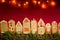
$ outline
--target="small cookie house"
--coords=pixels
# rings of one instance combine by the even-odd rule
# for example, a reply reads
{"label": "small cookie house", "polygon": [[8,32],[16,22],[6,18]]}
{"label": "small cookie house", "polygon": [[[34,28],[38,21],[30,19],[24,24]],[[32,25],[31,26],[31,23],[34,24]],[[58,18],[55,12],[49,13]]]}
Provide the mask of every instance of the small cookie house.
{"label": "small cookie house", "polygon": [[58,25],[58,32],[60,35],[60,22]]}
{"label": "small cookie house", "polygon": [[8,24],[10,24],[8,26],[10,31],[13,32],[15,32],[15,21],[13,20],[9,20]]}
{"label": "small cookie house", "polygon": [[23,21],[23,33],[26,34],[30,33],[30,20],[27,18],[26,17]]}
{"label": "small cookie house", "polygon": [[0,29],[1,33],[7,32],[5,31],[8,31],[8,26],[7,21],[3,20],[0,22],[1,31]]}
{"label": "small cookie house", "polygon": [[19,34],[23,33],[22,32],[22,27],[23,29],[21,22],[19,20],[16,25],[16,32]]}
{"label": "small cookie house", "polygon": [[52,23],[52,34],[56,33],[57,31],[57,23],[58,22],[54,21]]}
{"label": "small cookie house", "polygon": [[41,18],[38,23],[38,34],[43,35],[45,32],[45,24],[43,20]]}
{"label": "small cookie house", "polygon": [[35,34],[37,31],[37,22],[34,18],[32,21],[31,19],[31,30],[32,34]]}
{"label": "small cookie house", "polygon": [[45,27],[46,32],[47,34],[51,34],[51,24],[49,23],[47,23]]}

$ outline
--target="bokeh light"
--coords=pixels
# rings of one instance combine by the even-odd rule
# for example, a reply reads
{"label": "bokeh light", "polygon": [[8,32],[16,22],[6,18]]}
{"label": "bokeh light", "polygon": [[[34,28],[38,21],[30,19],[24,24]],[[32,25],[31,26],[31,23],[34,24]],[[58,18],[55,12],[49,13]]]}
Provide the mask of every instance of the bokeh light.
{"label": "bokeh light", "polygon": [[46,7],[48,6],[44,3],[42,3],[41,7],[44,9],[48,8]]}
{"label": "bokeh light", "polygon": [[51,7],[52,5],[53,7],[57,4],[53,1],[51,1],[50,5],[51,3]]}

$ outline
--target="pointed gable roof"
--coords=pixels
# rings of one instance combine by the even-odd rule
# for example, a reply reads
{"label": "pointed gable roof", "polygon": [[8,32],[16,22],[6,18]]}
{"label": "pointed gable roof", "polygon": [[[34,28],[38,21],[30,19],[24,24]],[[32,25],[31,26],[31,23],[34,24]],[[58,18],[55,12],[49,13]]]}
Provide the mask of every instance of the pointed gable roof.
{"label": "pointed gable roof", "polygon": [[20,21],[18,21],[16,25],[17,28],[18,25],[22,27],[22,25]]}
{"label": "pointed gable roof", "polygon": [[38,23],[38,26],[43,25],[41,26],[45,26],[45,24],[42,18],[41,17]]}
{"label": "pointed gable roof", "polygon": [[23,23],[26,22],[30,22],[30,20],[26,17],[25,19],[24,17]]}

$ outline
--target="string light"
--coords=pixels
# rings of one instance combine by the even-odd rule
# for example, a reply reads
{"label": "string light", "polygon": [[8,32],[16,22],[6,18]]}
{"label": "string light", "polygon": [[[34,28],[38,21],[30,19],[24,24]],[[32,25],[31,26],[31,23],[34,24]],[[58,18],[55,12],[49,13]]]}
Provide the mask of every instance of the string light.
{"label": "string light", "polygon": [[26,1],[26,4],[28,4],[28,1]]}
{"label": "string light", "polygon": [[24,7],[26,5],[24,2]]}
{"label": "string light", "polygon": [[[53,7],[57,4],[53,1],[48,0],[45,2],[41,3],[41,1],[33,0],[32,1],[32,3],[35,5],[39,4],[37,5],[40,6],[41,4],[41,8],[45,8],[44,9],[48,7],[49,6],[53,6]],[[21,4],[17,2],[19,1],[16,0],[12,0],[8,2],[10,3],[10,4],[15,6],[22,7],[20,6],[23,5],[22,8],[23,7],[27,8],[29,3],[27,0],[25,3]],[[4,3],[5,2],[7,1],[5,0],[0,0],[0,2]]]}
{"label": "string light", "polygon": [[6,0],[2,0],[2,3],[6,2],[4,1]]}
{"label": "string light", "polygon": [[49,1],[50,0],[47,0],[47,4]]}
{"label": "string light", "polygon": [[18,3],[18,7],[21,7],[21,5],[22,4]]}
{"label": "string light", "polygon": [[12,0],[11,3],[12,5],[16,5],[16,0]]}
{"label": "string light", "polygon": [[38,5],[40,5],[40,1],[38,1]]}
{"label": "string light", "polygon": [[27,0],[24,4],[24,8],[27,8],[28,6],[28,2]]}
{"label": "string light", "polygon": [[44,9],[47,8],[46,4],[44,3],[40,6]]}
{"label": "string light", "polygon": [[55,6],[57,4],[53,1],[51,1],[51,6]]}
{"label": "string light", "polygon": [[36,0],[33,0],[33,2],[36,6],[37,2]]}

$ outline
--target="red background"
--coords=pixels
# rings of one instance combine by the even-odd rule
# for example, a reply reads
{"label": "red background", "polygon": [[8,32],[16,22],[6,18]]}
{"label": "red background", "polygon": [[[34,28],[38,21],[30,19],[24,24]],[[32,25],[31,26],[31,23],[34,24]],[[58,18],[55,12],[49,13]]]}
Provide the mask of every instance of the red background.
{"label": "red background", "polygon": [[43,19],[45,23],[49,23],[48,22],[50,23],[55,20],[55,22],[56,20],[58,24],[60,21],[60,8],[56,8],[46,9],[25,9],[13,8],[9,8],[3,7],[5,8],[1,7],[0,8],[0,21],[3,20],[9,21],[11,19],[15,20],[16,22],[19,21],[22,23],[23,19],[26,17],[28,17],[31,21],[34,17],[37,21],[41,18]]}

